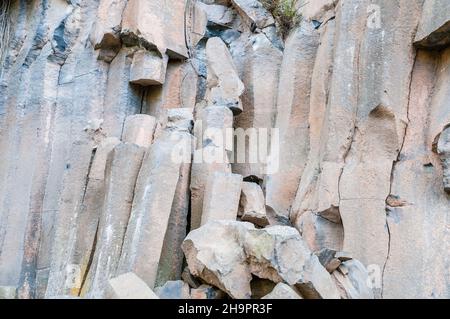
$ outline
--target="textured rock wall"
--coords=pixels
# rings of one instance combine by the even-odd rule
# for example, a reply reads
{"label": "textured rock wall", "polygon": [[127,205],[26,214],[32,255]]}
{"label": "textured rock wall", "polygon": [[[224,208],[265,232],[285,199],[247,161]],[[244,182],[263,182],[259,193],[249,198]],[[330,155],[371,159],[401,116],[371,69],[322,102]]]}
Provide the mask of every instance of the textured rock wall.
{"label": "textured rock wall", "polygon": [[[235,0],[7,0],[1,4],[0,93],[0,298],[53,298],[67,295],[91,298],[130,296],[124,289],[141,292],[141,297],[171,296],[199,298],[231,296],[245,298],[268,295],[267,298],[450,298],[450,84],[450,8],[448,0],[344,0],[296,1],[298,18],[284,40],[278,33],[277,19],[257,1]],[[202,134],[214,127],[223,133],[231,128],[267,130],[270,141],[256,161],[249,161],[253,148],[244,148],[245,163],[236,161],[243,151],[220,136]],[[191,164],[199,153],[219,154],[220,162]],[[180,147],[187,150],[183,163],[174,161],[173,154]],[[283,258],[299,261],[293,267],[282,264]],[[276,170],[268,170],[270,159],[278,158]]]}

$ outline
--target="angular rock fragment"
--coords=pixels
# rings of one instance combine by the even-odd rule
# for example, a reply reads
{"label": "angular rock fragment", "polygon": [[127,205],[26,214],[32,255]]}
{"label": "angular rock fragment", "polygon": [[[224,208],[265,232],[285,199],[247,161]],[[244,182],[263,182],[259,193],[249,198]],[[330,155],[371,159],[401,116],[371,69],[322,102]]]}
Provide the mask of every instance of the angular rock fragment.
{"label": "angular rock fragment", "polygon": [[341,295],[343,299],[374,299],[374,294],[372,289],[369,284],[371,284],[368,271],[363,264],[356,260],[351,260],[343,263],[339,269],[344,268],[346,269],[343,271],[336,270],[332,275],[336,283]]}
{"label": "angular rock fragment", "polygon": [[190,161],[193,136],[189,132],[189,128],[184,125],[190,125],[190,119],[185,119],[183,110],[173,110],[168,117],[168,124],[147,151],[137,180],[130,219],[128,225],[118,268],[118,274],[133,271],[145,281],[150,287],[154,287],[163,245],[176,193],[182,167],[186,160]]}
{"label": "angular rock fragment", "polygon": [[251,222],[258,226],[263,227],[267,226],[269,223],[266,213],[265,200],[263,192],[261,188],[258,184],[254,183],[246,182],[242,182],[242,191],[240,200],[239,213],[243,221]]}
{"label": "angular rock fragment", "polygon": [[341,260],[337,258],[336,257],[336,251],[331,249],[329,249],[325,248],[315,253],[318,257],[320,262],[326,269],[329,273],[333,273],[341,264]]}
{"label": "angular rock fragment", "polygon": [[450,45],[450,2],[446,0],[425,0],[422,16],[415,39],[415,45],[420,48],[433,49],[439,49],[447,47]]}
{"label": "angular rock fragment", "polygon": [[[320,263],[317,256],[313,255],[294,228],[290,227],[276,226],[258,230],[251,223],[227,221],[213,221],[190,233],[182,245],[189,268],[193,275],[200,277],[208,283],[220,288],[233,298],[249,298],[251,294],[250,283],[253,275],[263,279],[268,279],[276,283],[284,282],[297,288],[305,298],[327,298],[331,299],[340,297],[336,287],[330,275]],[[207,240],[212,236],[218,240],[213,241]]]}
{"label": "angular rock fragment", "polygon": [[101,0],[99,3],[95,22],[91,36],[91,41],[96,49],[111,50],[116,53],[120,50],[121,42],[119,34],[122,20],[122,14],[127,3],[127,0]]}
{"label": "angular rock fragment", "polygon": [[222,299],[226,296],[224,292],[214,287],[207,285],[202,285],[197,288],[191,289],[191,293],[190,298],[193,299],[198,299],[202,300],[209,299]]}
{"label": "angular rock fragment", "polygon": [[261,278],[266,278],[276,282],[284,282],[297,287],[304,297],[309,298],[321,298],[330,299],[339,298],[339,295],[333,282],[330,276],[320,263],[317,257],[309,249],[300,236],[297,230],[291,227],[275,226],[259,230],[249,230],[245,239],[244,247],[249,260],[250,267],[252,273]]}
{"label": "angular rock fragment", "polygon": [[242,183],[242,175],[227,173],[216,172],[209,176],[205,189],[203,204],[202,221],[202,225],[214,220],[236,220],[238,212]]}
{"label": "angular rock fragment", "polygon": [[162,56],[158,53],[154,51],[139,50],[133,54],[133,60],[130,71],[130,83],[137,84],[143,86],[160,85],[164,84],[166,75],[166,70],[168,61],[168,57],[165,55]]}
{"label": "angular rock fragment", "polygon": [[[188,284],[191,288],[198,288],[202,285],[201,284],[190,272],[188,267],[186,266],[183,270],[182,274],[181,275],[182,280]],[[183,256],[184,258],[184,255]]]}
{"label": "angular rock fragment", "polygon": [[190,299],[190,289],[187,283],[184,282],[180,280],[176,281],[169,281],[167,282],[162,286],[155,289],[156,294],[158,295],[160,299]]}
{"label": "angular rock fragment", "polygon": [[299,294],[294,291],[291,287],[283,283],[278,283],[275,287],[272,292],[265,296],[260,299],[274,299],[272,300],[279,299],[303,299]]}
{"label": "angular rock fragment", "polygon": [[148,148],[151,144],[153,140],[153,136],[156,126],[156,119],[152,116],[141,114],[137,115],[133,115],[126,118],[123,130],[122,137],[122,141],[135,144],[141,147]]}
{"label": "angular rock fragment", "polygon": [[105,188],[105,196],[99,224],[95,254],[90,269],[87,281],[84,288],[88,290],[88,296],[91,298],[102,298],[109,279],[115,275],[128,222],[130,215],[136,181],[145,151],[145,149],[133,144],[123,143],[116,146],[110,154],[108,158],[106,169]]}
{"label": "angular rock fragment", "polygon": [[308,245],[309,248],[313,251],[319,251],[325,248],[339,251],[343,249],[344,231],[342,223],[337,224],[310,212],[306,212],[297,218],[294,222],[295,227],[298,229],[302,237]]}
{"label": "angular rock fragment", "polygon": [[208,73],[206,99],[208,105],[220,105],[225,106],[231,109],[235,115],[242,112],[242,104],[240,98],[244,91],[244,85],[240,79],[228,48],[224,42],[219,37],[215,37],[209,39],[206,45],[206,55],[208,67]]}
{"label": "angular rock fragment", "polygon": [[186,27],[191,33],[187,34],[188,38],[189,47],[195,47],[204,36],[206,32],[206,29],[208,21],[208,17],[207,13],[204,9],[201,2],[195,2],[191,11],[191,15],[189,20],[187,18]]}
{"label": "angular rock fragment", "polygon": [[231,26],[236,15],[235,11],[231,8],[225,5],[217,4],[205,4],[201,2],[198,2],[197,5],[201,6],[206,13],[208,22],[222,26]]}
{"label": "angular rock fragment", "polygon": [[107,289],[106,293],[107,299],[160,299],[146,284],[146,283],[135,274],[133,273],[126,273],[114,278],[109,280]]}
{"label": "angular rock fragment", "polygon": [[345,262],[353,259],[352,255],[351,254],[347,252],[341,251],[342,252],[338,252],[335,254],[335,258],[339,259],[340,261]]}
{"label": "angular rock fragment", "polygon": [[190,233],[186,238],[182,245],[189,268],[192,274],[201,278],[208,283],[221,289],[233,298],[242,299],[249,299],[251,296],[251,290],[250,286],[251,276],[250,270],[246,262],[246,256],[242,244],[243,238],[247,231],[254,228],[253,224],[231,221],[213,221]]}
{"label": "angular rock fragment", "polygon": [[254,0],[232,0],[232,4],[247,23],[249,27],[253,30],[257,28],[262,29],[275,23],[272,15],[263,6],[260,1]]}
{"label": "angular rock fragment", "polygon": [[186,4],[184,0],[175,0],[170,2],[163,0],[130,0],[127,4],[126,8],[123,14],[121,36],[124,43],[129,46],[134,46],[138,44],[148,49],[157,49],[163,54],[167,53],[172,58],[188,58],[185,37],[185,20]]}

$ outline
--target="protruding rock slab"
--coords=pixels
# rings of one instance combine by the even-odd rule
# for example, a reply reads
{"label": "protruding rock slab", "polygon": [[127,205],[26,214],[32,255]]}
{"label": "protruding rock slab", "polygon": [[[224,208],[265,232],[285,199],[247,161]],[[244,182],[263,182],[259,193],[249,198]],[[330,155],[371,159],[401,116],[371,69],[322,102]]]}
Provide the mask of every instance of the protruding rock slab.
{"label": "protruding rock slab", "polygon": [[233,5],[244,19],[247,23],[249,27],[253,29],[258,28],[262,29],[266,27],[274,24],[275,22],[272,15],[263,6],[260,1],[254,0],[232,0]]}
{"label": "protruding rock slab", "polygon": [[110,50],[116,54],[120,50],[121,44],[120,35],[119,35],[123,12],[127,3],[127,0],[101,0],[99,3],[95,22],[91,36],[91,41],[96,49]]}
{"label": "protruding rock slab", "polygon": [[147,49],[156,48],[163,54],[165,53],[174,58],[188,58],[185,37],[185,19],[186,1],[182,0],[175,0],[171,1],[161,0],[130,0],[127,4],[126,8],[123,14],[122,29],[121,33],[123,41],[126,45],[132,46],[139,44]]}
{"label": "protruding rock slab", "polygon": [[131,215],[126,234],[118,269],[118,274],[132,271],[141,277],[150,287],[154,287],[163,245],[180,176],[180,171],[187,154],[190,161],[190,153],[183,153],[187,150],[191,150],[193,137],[184,126],[185,122],[187,126],[190,122],[182,117],[182,112],[171,110],[173,114],[169,115],[167,126],[147,151],[137,180]]}
{"label": "protruding rock slab", "polygon": [[89,298],[102,298],[107,284],[108,280],[114,276],[116,272],[127,225],[130,215],[136,181],[145,151],[145,149],[133,144],[123,143],[116,146],[109,156],[106,168],[105,191],[105,196],[98,231],[96,248],[93,261],[88,276],[87,285],[90,286],[88,294]]}
{"label": "protruding rock slab", "polygon": [[266,212],[265,201],[264,195],[262,189],[258,184],[254,183],[246,182],[242,182],[242,191],[240,201],[239,214],[242,220],[250,222],[258,226],[264,227],[268,225],[269,223]]}
{"label": "protruding rock slab", "polygon": [[299,294],[294,291],[291,287],[283,283],[278,283],[275,287],[272,292],[265,296],[260,299],[303,299]]}
{"label": "protruding rock slab", "polygon": [[204,195],[202,219],[202,225],[203,225],[210,221],[217,220],[236,220],[238,212],[242,183],[242,176],[237,174],[216,172],[209,176],[206,186]]}
{"label": "protruding rock slab", "polygon": [[374,294],[372,288],[370,287],[371,281],[369,277],[369,273],[362,263],[356,260],[351,260],[343,263],[332,275],[341,294],[342,298],[347,299],[374,299]]}
{"label": "protruding rock slab", "polygon": [[208,73],[206,99],[208,105],[220,105],[229,107],[235,115],[242,112],[242,104],[240,98],[244,91],[244,85],[240,79],[235,66],[231,55],[225,43],[219,37],[215,37],[209,39],[206,45],[206,54],[208,65]]}
{"label": "protruding rock slab", "polygon": [[108,299],[160,299],[146,284],[143,280],[139,278],[136,274],[132,273],[126,273],[114,278],[109,280],[106,294]]}
{"label": "protruding rock slab", "polygon": [[328,273],[320,263],[317,257],[309,249],[300,236],[297,230],[291,227],[278,226],[274,226],[260,230],[249,230],[246,235],[244,246],[248,257],[252,273],[261,278],[269,279],[275,282],[284,282],[297,287],[304,297],[309,298],[319,298],[330,299],[339,298],[338,292]]}
{"label": "protruding rock slab", "polygon": [[415,45],[422,48],[427,48],[431,49],[448,47],[450,44],[450,2],[447,0],[425,0],[421,21],[415,39]]}
{"label": "protruding rock slab", "polygon": [[158,295],[160,299],[190,299],[190,289],[187,283],[184,282],[180,280],[176,281],[169,281],[167,282],[162,286],[155,289],[156,294]]}
{"label": "protruding rock slab", "polygon": [[246,262],[246,256],[242,244],[246,232],[254,228],[253,224],[247,223],[241,223],[233,221],[213,221],[189,234],[183,243],[182,247],[185,254],[189,268],[192,274],[201,278],[208,283],[221,289],[233,298],[242,299],[249,299],[251,296],[251,290],[250,286],[251,276],[250,270]]}
{"label": "protruding rock slab", "polygon": [[165,81],[168,58],[165,54],[162,58],[161,55],[155,51],[140,50],[134,53],[133,60],[130,71],[130,83],[137,84],[143,86],[160,85],[164,84]]}
{"label": "protruding rock slab", "polygon": [[156,126],[156,120],[153,116],[142,114],[133,115],[126,118],[122,135],[122,141],[135,144],[142,147],[148,148],[151,144],[153,140],[153,136]]}

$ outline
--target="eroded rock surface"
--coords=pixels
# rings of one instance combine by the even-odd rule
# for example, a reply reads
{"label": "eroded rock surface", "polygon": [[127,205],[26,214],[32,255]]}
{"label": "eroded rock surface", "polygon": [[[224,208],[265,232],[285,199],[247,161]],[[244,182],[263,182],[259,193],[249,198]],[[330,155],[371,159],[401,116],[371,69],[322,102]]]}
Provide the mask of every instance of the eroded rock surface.
{"label": "eroded rock surface", "polygon": [[232,298],[450,298],[449,224],[450,198],[450,5],[448,0],[303,0],[278,2],[263,0],[79,0],[75,1],[3,0],[0,5],[0,288],[0,298],[156,298],[153,288],[165,298],[203,299]]}

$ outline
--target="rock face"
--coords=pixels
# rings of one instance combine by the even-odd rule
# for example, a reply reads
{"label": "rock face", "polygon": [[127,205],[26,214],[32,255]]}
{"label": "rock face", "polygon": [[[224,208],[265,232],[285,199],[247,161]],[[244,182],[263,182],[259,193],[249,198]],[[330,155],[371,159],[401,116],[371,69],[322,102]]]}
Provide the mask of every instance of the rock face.
{"label": "rock face", "polygon": [[137,276],[133,273],[126,273],[114,278],[110,279],[106,290],[106,294],[108,299],[159,299],[157,295]]}
{"label": "rock face", "polygon": [[450,298],[450,225],[450,2],[446,0],[318,0],[277,1],[261,0],[54,0],[2,0],[0,10],[0,298],[159,298],[215,299],[220,298],[443,298]]}
{"label": "rock face", "polygon": [[[263,279],[268,279],[276,283],[283,282],[296,286],[305,298],[340,298],[339,294],[329,274],[301,238],[297,230],[290,227],[276,226],[260,230],[255,229],[252,224],[232,221],[212,221],[189,234],[182,246],[186,256],[189,268],[194,275],[198,276],[207,282],[220,288],[234,298],[250,298],[251,294],[250,284],[251,274]],[[213,241],[207,240],[208,236],[213,236],[214,233],[217,239]]]}

